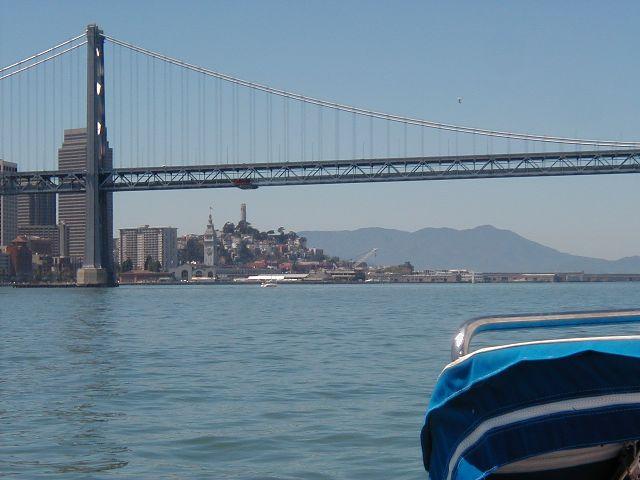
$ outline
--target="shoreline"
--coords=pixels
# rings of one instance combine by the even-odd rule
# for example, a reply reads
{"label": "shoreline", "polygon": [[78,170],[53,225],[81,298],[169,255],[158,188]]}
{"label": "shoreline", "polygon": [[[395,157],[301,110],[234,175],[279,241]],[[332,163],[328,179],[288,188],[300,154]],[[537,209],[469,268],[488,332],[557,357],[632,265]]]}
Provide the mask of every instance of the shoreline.
{"label": "shoreline", "polygon": [[[638,280],[598,280],[578,281],[562,281],[558,282],[540,281],[515,282],[511,281],[497,282],[394,282],[331,282],[315,281],[293,282],[277,282],[278,286],[301,285],[361,285],[365,286],[376,285],[498,285],[513,284],[517,285],[530,284],[538,285],[543,284],[603,284],[638,283]],[[257,282],[243,282],[225,281],[207,282],[203,281],[201,282],[154,282],[124,283],[116,284],[115,287],[126,286],[144,287],[167,286],[196,286],[200,285],[213,286],[249,286],[254,287],[262,285]],[[76,284],[50,284],[44,283],[34,284],[23,283],[19,284],[0,284],[0,288],[79,288],[83,289],[90,288],[111,288],[109,287],[94,287],[80,286]]]}

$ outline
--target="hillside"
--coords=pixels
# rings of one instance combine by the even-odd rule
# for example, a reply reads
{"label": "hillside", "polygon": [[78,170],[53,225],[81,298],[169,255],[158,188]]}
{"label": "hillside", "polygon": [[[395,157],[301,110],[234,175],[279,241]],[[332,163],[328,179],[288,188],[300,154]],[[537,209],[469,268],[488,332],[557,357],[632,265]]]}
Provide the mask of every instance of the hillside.
{"label": "hillside", "polygon": [[432,268],[437,269],[466,268],[476,271],[493,272],[520,272],[583,271],[589,273],[640,273],[640,256],[626,257],[614,261],[580,256],[565,253],[527,239],[511,231],[487,225],[464,230],[445,228],[426,228],[413,232],[380,228],[366,228],[350,231],[314,231],[298,232],[307,238],[309,246],[323,248],[327,254],[338,256],[343,259],[352,259],[373,248],[379,248],[375,257],[370,259],[369,264],[386,265],[400,264],[408,260],[418,269]]}

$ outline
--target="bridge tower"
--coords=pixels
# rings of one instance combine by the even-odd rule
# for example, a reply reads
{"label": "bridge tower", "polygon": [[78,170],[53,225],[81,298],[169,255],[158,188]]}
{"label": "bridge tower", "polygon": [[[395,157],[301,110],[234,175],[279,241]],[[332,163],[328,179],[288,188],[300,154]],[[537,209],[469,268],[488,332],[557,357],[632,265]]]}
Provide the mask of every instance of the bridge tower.
{"label": "bridge tower", "polygon": [[113,264],[112,231],[113,220],[112,193],[100,190],[100,172],[108,167],[106,164],[108,152],[107,133],[105,121],[104,40],[103,32],[95,25],[88,25],[87,30],[87,116],[86,213],[85,248],[82,268],[77,272],[77,285],[82,286],[115,286],[115,281]]}

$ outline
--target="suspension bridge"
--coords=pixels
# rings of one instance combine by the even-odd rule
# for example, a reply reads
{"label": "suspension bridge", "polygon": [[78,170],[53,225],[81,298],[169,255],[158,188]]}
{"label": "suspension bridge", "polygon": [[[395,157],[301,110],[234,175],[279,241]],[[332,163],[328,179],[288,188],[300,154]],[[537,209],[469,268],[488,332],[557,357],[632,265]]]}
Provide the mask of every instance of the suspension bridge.
{"label": "suspension bridge", "polygon": [[0,162],[0,200],[27,194],[58,194],[60,199],[75,198],[82,207],[81,219],[71,232],[83,241],[82,267],[78,272],[78,285],[113,285],[112,230],[112,196],[113,192],[205,188],[229,188],[252,189],[271,186],[456,179],[640,173],[640,142],[577,138],[476,128],[387,113],[315,98],[253,82],[190,63],[105,35],[96,25],[89,25],[84,33],[0,69]]}

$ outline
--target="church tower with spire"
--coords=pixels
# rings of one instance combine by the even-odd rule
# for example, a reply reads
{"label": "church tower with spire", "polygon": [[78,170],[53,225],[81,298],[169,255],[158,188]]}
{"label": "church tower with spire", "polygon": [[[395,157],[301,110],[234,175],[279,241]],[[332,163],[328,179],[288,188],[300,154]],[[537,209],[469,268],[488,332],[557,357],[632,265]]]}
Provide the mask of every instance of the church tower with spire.
{"label": "church tower with spire", "polygon": [[204,265],[209,266],[216,266],[216,235],[213,223],[212,214],[212,209],[210,206],[210,211],[209,215],[208,222],[204,235]]}

